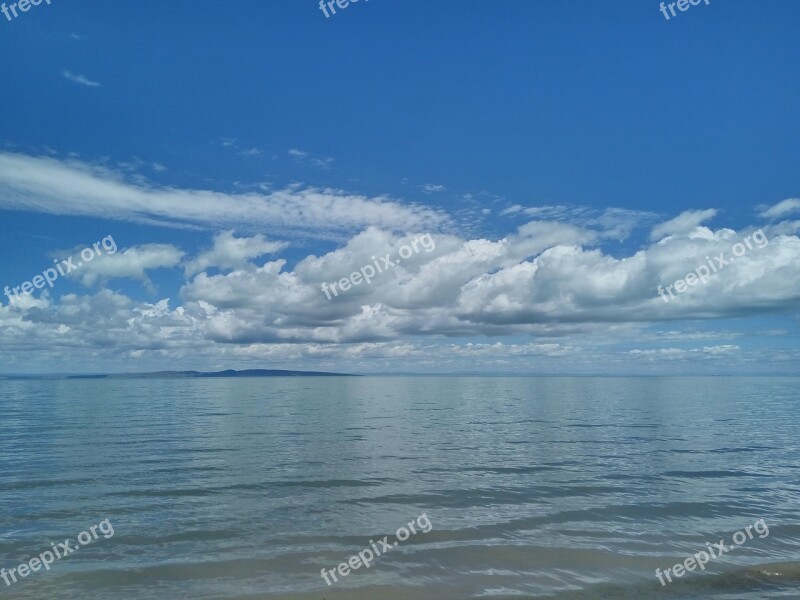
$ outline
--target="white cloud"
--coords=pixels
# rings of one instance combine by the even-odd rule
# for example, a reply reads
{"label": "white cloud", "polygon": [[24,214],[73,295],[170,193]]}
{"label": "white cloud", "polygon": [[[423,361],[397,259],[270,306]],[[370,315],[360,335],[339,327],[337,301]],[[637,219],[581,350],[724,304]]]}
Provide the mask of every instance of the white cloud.
{"label": "white cloud", "polygon": [[[674,372],[689,373],[718,372],[741,373],[744,367],[752,368],[753,364],[796,371],[799,351],[777,347],[762,351],[745,351],[729,343],[685,348],[671,347],[628,350],[611,345],[612,337],[620,337],[618,326],[606,325],[594,335],[561,333],[561,340],[519,342],[454,340],[412,337],[402,340],[376,340],[341,343],[336,341],[305,341],[291,338],[260,341],[264,332],[256,332],[251,341],[244,339],[242,313],[216,307],[205,301],[175,303],[166,298],[153,303],[135,301],[106,289],[90,296],[66,295],[56,305],[46,297],[31,300],[23,309],[0,306],[0,359],[6,372],[52,372],[55,363],[62,372],[163,370],[166,361],[174,369],[264,368],[299,368],[353,372],[384,372],[393,370],[447,372],[587,373]],[[373,315],[361,312],[363,327]]]}
{"label": "white cloud", "polygon": [[334,159],[330,157],[320,157],[318,158],[312,158],[309,162],[313,165],[325,169],[329,169],[333,163]]}
{"label": "white cloud", "polygon": [[350,231],[373,225],[385,228],[405,230],[420,230],[442,226],[447,218],[440,212],[413,204],[404,204],[386,197],[370,197],[347,193],[341,190],[292,187],[264,194],[256,193],[233,194],[213,191],[159,186],[140,181],[128,181],[119,172],[83,162],[0,152],[0,208],[138,221],[171,226],[200,225],[214,228],[237,225],[264,225],[272,229],[328,233]]}
{"label": "white cloud", "polygon": [[562,221],[571,223],[596,230],[603,237],[621,241],[627,238],[635,228],[653,222],[657,215],[651,212],[611,207],[601,210],[586,206],[562,205],[547,205],[528,207],[516,204],[501,211],[502,217],[511,215],[531,217],[541,221]]}
{"label": "white cloud", "polygon": [[419,254],[375,278],[371,285],[359,285],[329,302],[320,289],[321,284],[345,277],[389,251],[395,258],[399,247],[410,239],[372,227],[352,238],[344,247],[323,256],[308,256],[288,272],[282,260],[217,276],[200,275],[182,289],[186,301],[205,301],[223,311],[211,316],[213,334],[228,341],[264,342],[289,339],[318,342],[353,342],[395,339],[409,334],[474,335],[508,335],[530,333],[592,331],[598,324],[653,323],[686,319],[722,318],[792,308],[800,295],[800,239],[788,235],[771,239],[769,246],[754,249],[711,277],[707,285],[695,287],[666,305],[657,294],[657,286],[671,283],[705,262],[705,256],[728,252],[738,238],[721,229],[708,237],[676,236],[619,259],[590,246],[599,240],[595,232],[569,224],[534,221],[523,226],[513,235],[496,241],[485,239],[466,240],[438,233],[434,252]]}
{"label": "white cloud", "polygon": [[249,261],[264,255],[278,252],[289,245],[285,242],[268,241],[260,234],[253,237],[246,237],[236,238],[232,231],[224,231],[215,235],[212,249],[202,253],[195,259],[187,263],[185,270],[188,276],[213,267],[231,269],[244,266]]}
{"label": "white cloud", "polygon": [[434,193],[443,191],[446,189],[445,186],[437,184],[429,184],[431,183],[420,186],[424,192],[429,193]]}
{"label": "white cloud", "polygon": [[[291,368],[301,361],[322,370],[402,370],[550,372],[664,372],[666,362],[683,373],[724,368],[736,373],[750,368],[797,370],[798,351],[784,348],[775,336],[774,348],[750,350],[748,336],[739,331],[701,331],[703,321],[795,312],[800,295],[800,237],[784,231],[784,223],[764,228],[770,244],[754,247],[708,279],[664,304],[656,287],[669,284],[724,251],[753,231],[702,227],[703,214],[681,215],[664,228],[665,237],[631,252],[606,250],[611,231],[642,215],[590,210],[577,217],[575,223],[537,219],[502,237],[461,236],[432,231],[436,249],[414,253],[396,266],[328,301],[320,286],[347,276],[388,252],[393,259],[415,236],[390,227],[367,226],[331,252],[296,256],[302,246],[293,245],[290,261],[280,254],[287,246],[262,234],[236,237],[231,229],[216,233],[212,245],[184,264],[186,278],[177,298],[148,303],[103,289],[91,296],[66,295],[54,302],[58,289],[39,292],[14,307],[0,306],[0,349],[0,359],[8,372],[27,368],[18,355],[44,365],[56,355],[94,356],[111,366],[135,359],[140,371],[169,359],[188,368],[201,368],[202,361],[236,367],[273,365]],[[58,168],[43,179],[39,161],[19,161],[9,187],[8,155],[0,155],[0,189],[18,190],[23,182],[36,181],[38,191],[90,189],[85,201],[94,207],[107,197],[113,207],[121,196],[152,215],[163,209],[148,196],[149,187],[127,183],[110,172],[53,161]],[[149,283],[149,270],[179,266],[183,252],[173,245],[148,244],[94,260],[73,275],[86,285],[97,285],[122,276]],[[175,190],[157,188],[153,193],[165,202]],[[760,322],[757,327],[768,333],[776,326]],[[10,197],[0,192],[0,205]],[[683,333],[680,321],[691,322]]]}
{"label": "white cloud", "polygon": [[90,261],[81,260],[80,254],[74,255],[74,264],[80,266],[66,276],[77,279],[86,286],[92,286],[98,283],[103,283],[116,278],[128,278],[141,281],[149,290],[153,290],[152,284],[146,273],[149,270],[176,267],[180,262],[184,253],[174,246],[167,244],[144,244],[111,254],[103,254],[97,255]]}
{"label": "white cloud", "polygon": [[524,209],[524,207],[518,204],[515,204],[501,211],[499,214],[505,216],[511,214],[516,214],[522,212]]}
{"label": "white cloud", "polygon": [[221,143],[223,147],[235,150],[237,155],[242,156],[254,157],[263,155],[262,150],[254,146],[248,147],[241,147],[236,139],[226,137],[221,139]]}
{"label": "white cloud", "polygon": [[680,360],[684,361],[694,359],[711,359],[719,357],[726,357],[741,352],[740,346],[735,345],[719,345],[717,346],[687,349],[673,348],[647,349],[643,350],[637,349],[629,351],[630,356],[654,360]]}
{"label": "white cloud", "polygon": [[717,213],[717,209],[708,209],[704,210],[689,210],[684,212],[672,219],[658,225],[651,230],[650,240],[658,240],[671,235],[686,235],[692,232],[696,229],[705,221],[714,217]]}
{"label": "white cloud", "polygon": [[67,70],[62,72],[63,77],[75,83],[89,87],[99,87],[101,84],[97,82],[90,80],[84,76],[79,74],[74,74],[71,72]]}
{"label": "white cloud", "polygon": [[309,164],[318,168],[327,169],[331,168],[334,161],[333,157],[313,156],[308,152],[293,148],[293,149],[288,150],[288,154],[294,158],[295,162],[303,164]]}
{"label": "white cloud", "polygon": [[796,212],[800,212],[800,199],[793,198],[782,201],[764,210],[760,215],[764,218],[781,218]]}
{"label": "white cloud", "polygon": [[591,210],[587,207],[579,207],[563,205],[547,205],[527,207],[517,204],[502,210],[501,215],[518,214],[539,219],[544,219],[555,220],[565,218],[573,218],[584,215]]}

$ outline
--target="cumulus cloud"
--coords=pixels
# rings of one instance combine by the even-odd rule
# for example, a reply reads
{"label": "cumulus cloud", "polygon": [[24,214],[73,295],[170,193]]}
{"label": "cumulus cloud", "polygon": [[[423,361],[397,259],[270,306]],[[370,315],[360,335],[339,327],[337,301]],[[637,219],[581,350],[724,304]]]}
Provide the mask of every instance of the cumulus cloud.
{"label": "cumulus cloud", "polygon": [[662,373],[677,369],[684,373],[725,372],[736,373],[755,364],[770,368],[796,369],[800,356],[796,349],[775,348],[747,351],[731,344],[655,347],[630,350],[611,344],[612,337],[625,339],[625,331],[609,324],[594,332],[561,332],[559,340],[519,342],[499,341],[475,342],[468,340],[409,337],[405,339],[348,342],[288,340],[233,342],[220,335],[215,338],[209,333],[221,323],[211,319],[221,314],[231,321],[242,318],[203,301],[177,303],[166,298],[153,303],[138,302],[110,290],[101,290],[90,296],[65,295],[57,305],[45,297],[33,300],[25,308],[0,307],[0,356],[6,372],[51,371],[55,362],[63,372],[85,372],[90,361],[94,372],[163,370],[165,362],[174,369],[264,368],[296,368],[301,363],[307,368],[353,372],[378,372],[392,370],[445,372],[590,373]]}
{"label": "cumulus cloud", "polygon": [[174,267],[179,264],[184,254],[181,250],[174,246],[167,244],[145,244],[139,246],[131,247],[121,252],[95,255],[90,261],[82,260],[79,253],[74,255],[74,263],[79,267],[66,275],[78,280],[86,286],[92,286],[98,283],[104,283],[112,279],[123,278],[129,278],[142,282],[150,291],[154,291],[152,283],[146,274],[148,270]]}
{"label": "cumulus cloud", "polygon": [[345,246],[321,256],[308,256],[288,271],[282,259],[220,275],[200,274],[181,290],[185,301],[204,301],[218,310],[208,317],[208,332],[219,341],[248,343],[292,340],[314,342],[356,342],[386,340],[418,334],[467,335],[557,334],[563,332],[590,331],[599,324],[651,323],[689,319],[723,318],[790,309],[800,296],[800,240],[795,236],[776,236],[763,248],[756,247],[716,274],[706,285],[695,287],[666,305],[658,295],[656,287],[676,281],[712,255],[727,252],[745,233],[724,229],[703,235],[674,236],[628,256],[614,257],[593,246],[599,238],[595,232],[567,224],[536,221],[521,226],[515,234],[498,240],[480,239],[466,240],[450,235],[437,235],[435,251],[417,254],[376,278],[370,285],[360,285],[330,300],[320,290],[321,283],[340,280],[387,252],[393,257],[410,238],[372,227],[353,237]]}
{"label": "cumulus cloud", "polygon": [[216,234],[213,241],[213,247],[187,263],[185,270],[188,276],[213,267],[231,269],[244,266],[247,262],[264,255],[275,253],[286,248],[288,244],[284,242],[269,241],[261,234],[251,237],[235,237],[234,232],[229,230]]}
{"label": "cumulus cloud", "polygon": [[[634,364],[658,371],[665,358],[690,370],[704,363],[746,366],[763,357],[724,331],[714,334],[697,332],[700,321],[795,312],[800,295],[800,237],[784,231],[781,222],[764,228],[770,243],[752,248],[709,278],[667,303],[658,296],[657,286],[670,284],[722,252],[730,258],[733,245],[753,233],[753,228],[711,229],[700,224],[712,214],[696,210],[665,223],[655,241],[631,251],[609,250],[608,224],[586,225],[539,219],[524,223],[504,237],[469,237],[433,231],[434,248],[416,252],[374,278],[328,300],[321,284],[340,280],[386,254],[393,259],[419,234],[368,225],[334,250],[287,259],[281,255],[286,245],[260,235],[237,237],[231,229],[217,232],[209,247],[184,265],[186,278],[177,297],[147,304],[104,289],[91,296],[66,295],[54,303],[47,291],[12,307],[0,307],[0,339],[9,348],[57,348],[62,347],[110,348],[117,357],[157,362],[165,357],[207,358],[217,366],[223,358],[236,366],[262,360],[314,360],[317,368],[359,365],[373,370],[407,368],[523,370],[533,364],[544,372],[570,367],[574,373],[604,365],[611,372],[630,372]],[[121,276],[146,282],[149,269],[179,266],[184,252],[172,245],[143,245],[92,262],[74,275],[90,286]],[[777,349],[762,363],[796,370],[797,351]],[[680,322],[692,321],[690,332],[682,339]],[[626,348],[608,347],[616,340],[632,341]],[[647,327],[658,327],[642,347]]]}

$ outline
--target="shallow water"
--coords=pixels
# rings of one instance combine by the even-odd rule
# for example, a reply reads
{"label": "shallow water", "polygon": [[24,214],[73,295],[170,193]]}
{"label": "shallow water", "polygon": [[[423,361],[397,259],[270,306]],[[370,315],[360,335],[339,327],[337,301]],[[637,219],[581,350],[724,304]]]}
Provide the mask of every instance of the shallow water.
{"label": "shallow water", "polygon": [[[527,598],[799,598],[800,577],[800,427],[797,415],[798,378],[364,378],[6,381],[0,389],[0,564],[8,570],[108,517],[114,532],[8,587],[0,578],[0,594],[9,598],[167,599],[182,598],[400,599]],[[654,574],[760,520],[764,519],[770,535],[755,535],[735,550],[662,588]],[[320,575],[387,535],[425,512],[432,525],[329,587]]]}

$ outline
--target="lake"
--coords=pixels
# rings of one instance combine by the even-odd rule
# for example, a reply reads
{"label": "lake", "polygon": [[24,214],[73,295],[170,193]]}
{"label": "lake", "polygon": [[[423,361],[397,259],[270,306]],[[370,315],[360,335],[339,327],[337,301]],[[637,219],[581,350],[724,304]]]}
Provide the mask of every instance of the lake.
{"label": "lake", "polygon": [[[3,598],[160,599],[399,599],[642,598],[708,599],[797,598],[800,581],[800,378],[695,377],[360,377],[284,377],[231,379],[4,380],[0,400],[0,567],[10,570],[107,519],[114,530],[9,586],[0,579]],[[656,574],[761,520],[768,528],[717,559],[662,586]],[[336,568],[366,548],[375,550],[385,535],[392,549],[344,575]],[[394,546],[397,531],[422,515],[430,522]]]}

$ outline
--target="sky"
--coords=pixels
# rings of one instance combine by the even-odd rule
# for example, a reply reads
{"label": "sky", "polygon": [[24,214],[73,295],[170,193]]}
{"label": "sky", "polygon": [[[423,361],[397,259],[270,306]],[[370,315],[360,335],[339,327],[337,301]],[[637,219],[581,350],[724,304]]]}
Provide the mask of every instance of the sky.
{"label": "sky", "polygon": [[0,16],[0,252],[0,374],[132,372],[269,368],[366,373],[587,374],[799,374],[800,226],[800,4],[793,0],[703,0],[666,18],[655,0],[544,1],[363,0],[323,11],[315,0],[78,2],[45,0],[23,12],[9,0]]}

